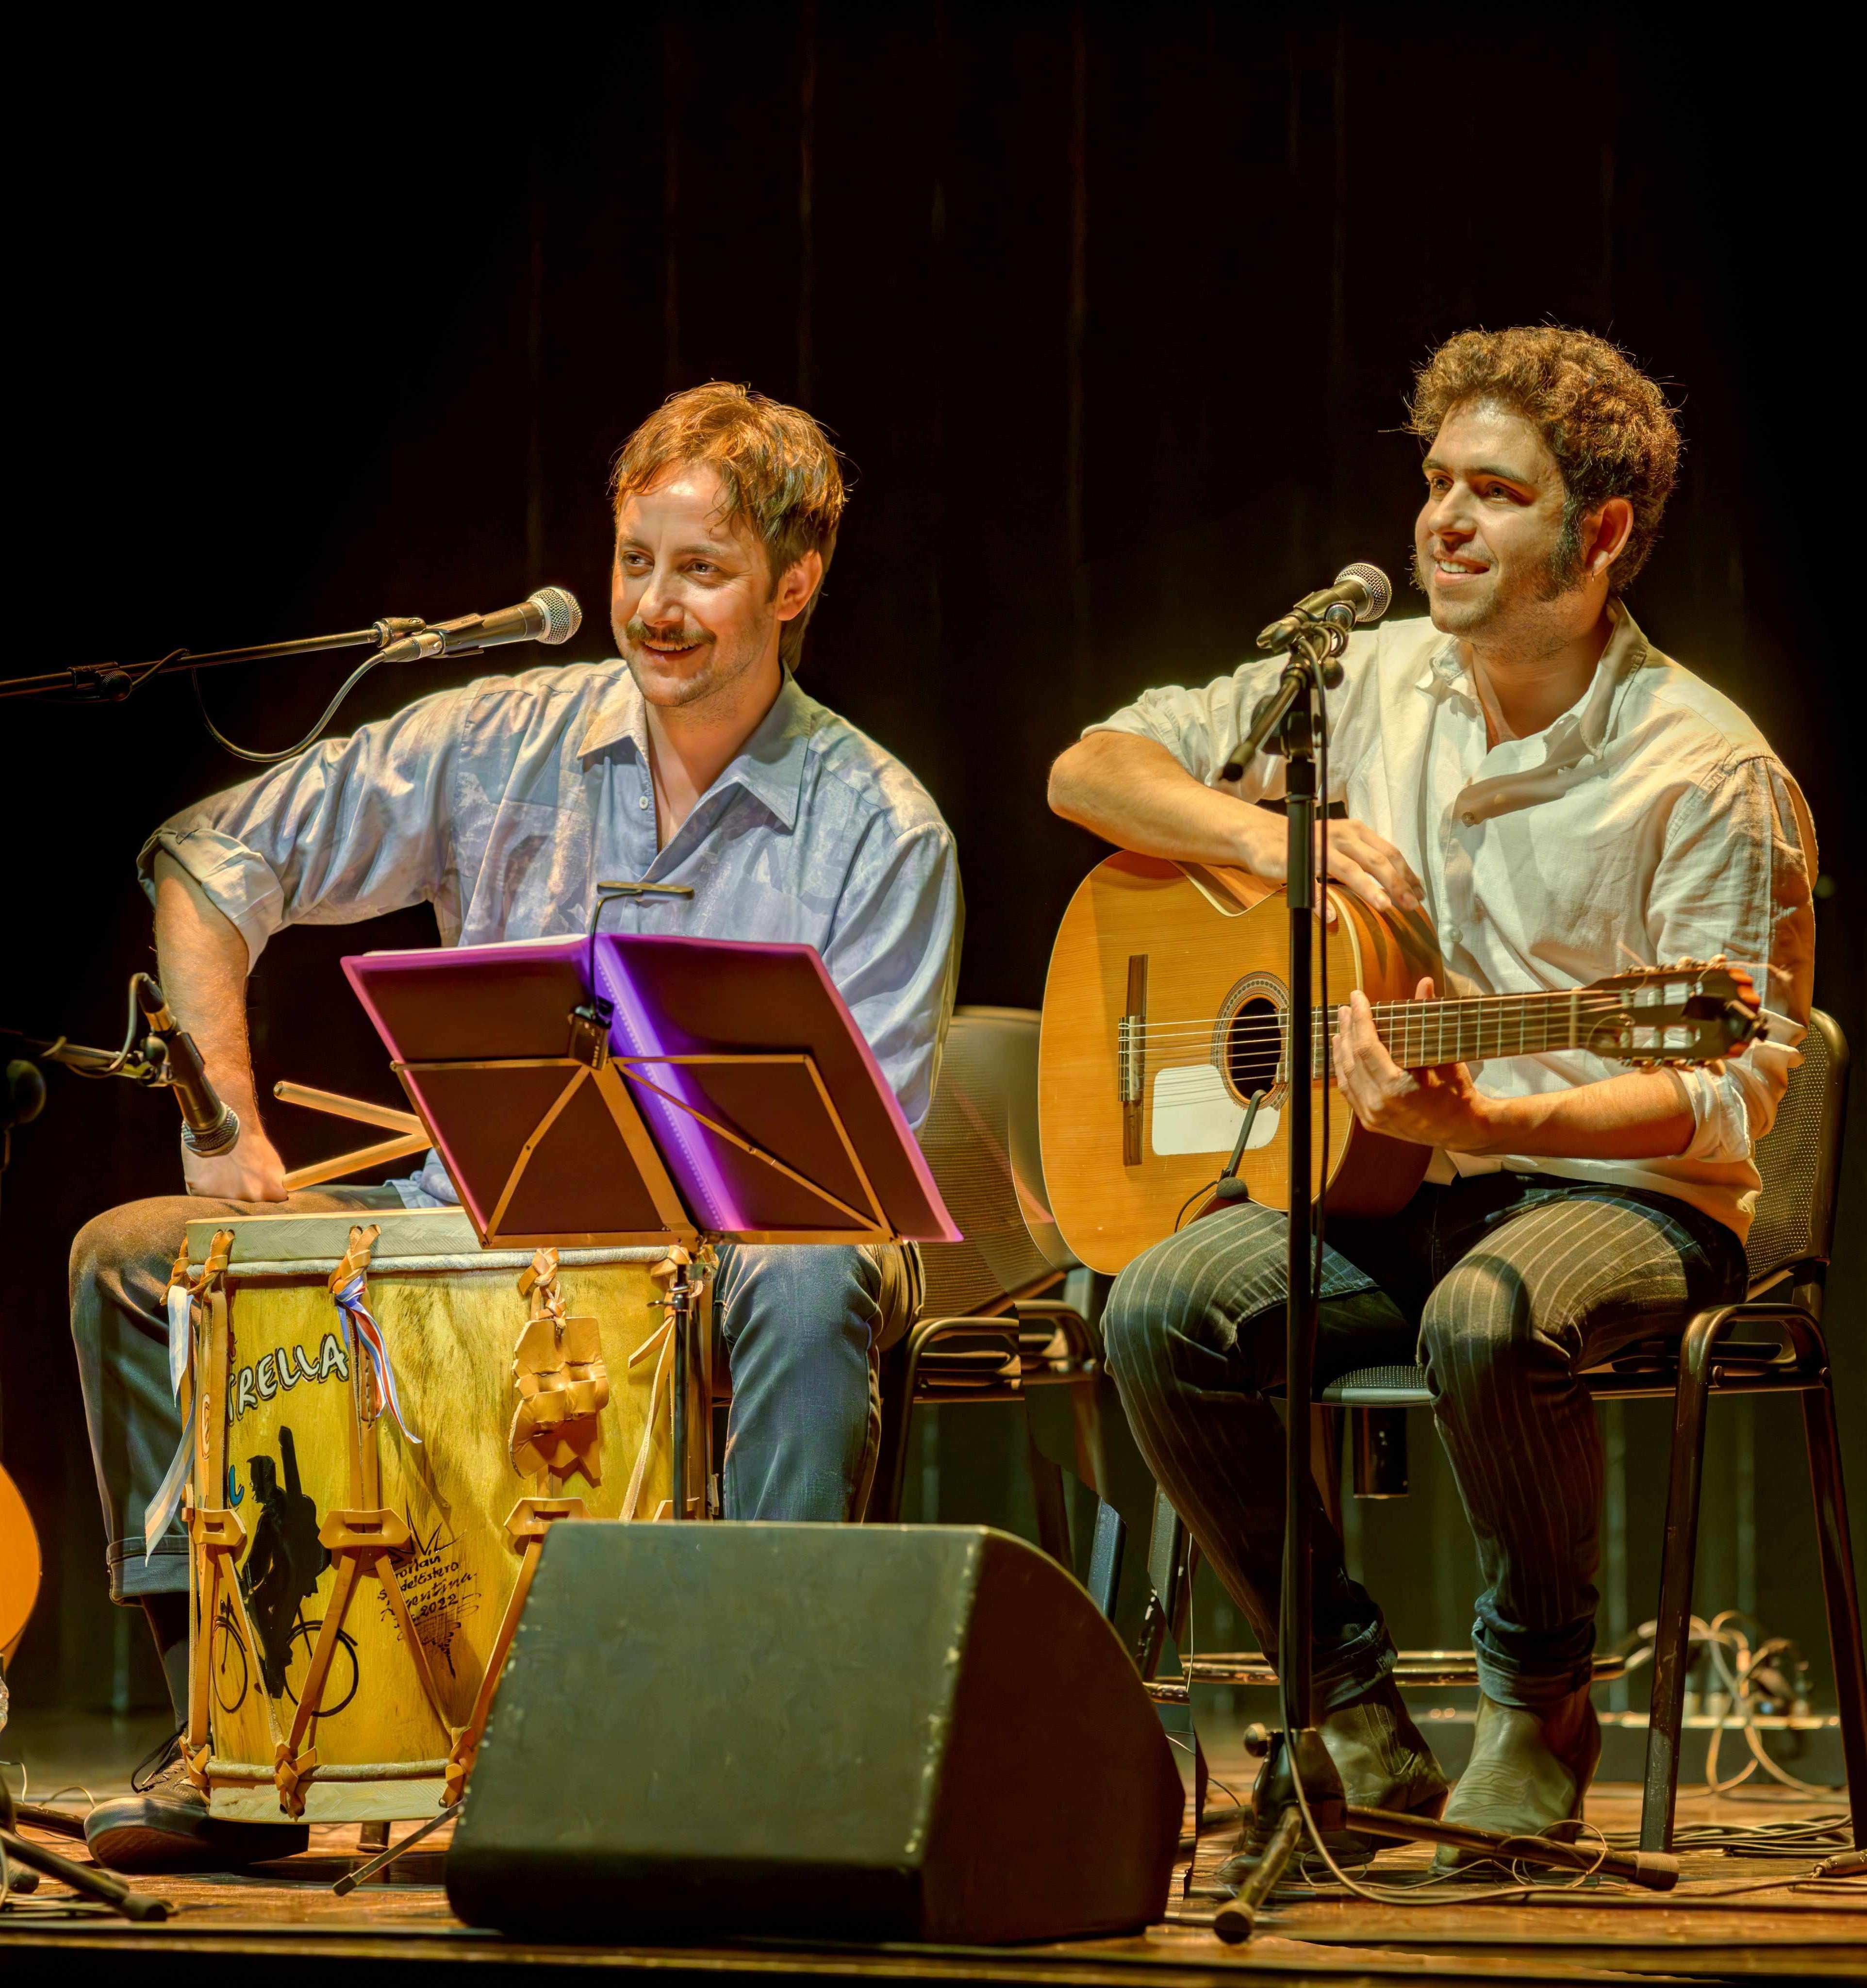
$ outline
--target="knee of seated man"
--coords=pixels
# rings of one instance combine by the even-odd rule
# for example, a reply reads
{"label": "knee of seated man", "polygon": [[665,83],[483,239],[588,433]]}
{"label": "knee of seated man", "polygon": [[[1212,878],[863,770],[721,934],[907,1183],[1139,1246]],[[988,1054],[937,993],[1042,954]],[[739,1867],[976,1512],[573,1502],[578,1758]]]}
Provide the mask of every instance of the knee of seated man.
{"label": "knee of seated man", "polygon": [[1139,1381],[1160,1367],[1165,1357],[1180,1303],[1169,1281],[1155,1275],[1151,1253],[1131,1263],[1116,1276],[1099,1321],[1106,1361],[1111,1374],[1119,1381]]}
{"label": "knee of seated man", "polygon": [[756,1317],[776,1323],[780,1353],[787,1358],[808,1358],[827,1344],[846,1340],[856,1327],[872,1333],[880,1328],[878,1303],[880,1274],[863,1251],[851,1246],[741,1246],[723,1287],[720,1327],[729,1344],[737,1344]]}
{"label": "knee of seated man", "polygon": [[74,1329],[96,1309],[77,1305],[79,1296],[85,1289],[117,1283],[124,1269],[140,1262],[171,1257],[185,1231],[187,1217],[185,1202],[178,1214],[176,1199],[158,1197],[107,1209],[87,1222],[73,1238],[69,1262],[69,1296],[73,1303]]}
{"label": "knee of seated man", "polygon": [[1421,1363],[1439,1385],[1455,1384],[1463,1378],[1503,1374],[1542,1364],[1568,1350],[1561,1321],[1543,1315],[1515,1264],[1476,1253],[1453,1267],[1429,1297],[1422,1318],[1419,1346]]}

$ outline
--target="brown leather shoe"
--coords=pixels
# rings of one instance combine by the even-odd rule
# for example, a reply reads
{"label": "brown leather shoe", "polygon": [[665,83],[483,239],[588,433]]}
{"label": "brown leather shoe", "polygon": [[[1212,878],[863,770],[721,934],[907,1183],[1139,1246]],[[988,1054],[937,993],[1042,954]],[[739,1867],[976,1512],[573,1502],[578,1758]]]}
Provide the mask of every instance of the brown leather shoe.
{"label": "brown leather shoe", "polygon": [[[1449,1787],[1426,1739],[1412,1720],[1391,1679],[1385,1679],[1364,1697],[1324,1716],[1319,1728],[1326,1748],[1341,1776],[1348,1804],[1432,1817],[1438,1816],[1446,1805]],[[1344,1848],[1368,1858],[1396,1841],[1350,1831]]]}
{"label": "brown leather shoe", "polygon": [[[1319,1728],[1324,1746],[1341,1780],[1344,1797],[1348,1804],[1432,1817],[1438,1815],[1447,1800],[1448,1785],[1426,1740],[1409,1716],[1392,1679],[1384,1679],[1360,1699],[1325,1716]],[[1337,1861],[1360,1866],[1397,1841],[1355,1831],[1326,1831],[1325,1845]],[[1270,1835],[1270,1819],[1253,1817],[1240,1849],[1219,1871],[1219,1882],[1235,1884],[1261,1853]]]}
{"label": "brown leather shoe", "polygon": [[[1601,1743],[1598,1722],[1586,1685],[1546,1715],[1500,1705],[1480,1694],[1471,1759],[1444,1810],[1444,1821],[1507,1835],[1532,1836],[1582,1816],[1585,1797],[1599,1760]],[[1476,1854],[1443,1847],[1436,1854],[1435,1868],[1446,1871],[1491,1861]]]}

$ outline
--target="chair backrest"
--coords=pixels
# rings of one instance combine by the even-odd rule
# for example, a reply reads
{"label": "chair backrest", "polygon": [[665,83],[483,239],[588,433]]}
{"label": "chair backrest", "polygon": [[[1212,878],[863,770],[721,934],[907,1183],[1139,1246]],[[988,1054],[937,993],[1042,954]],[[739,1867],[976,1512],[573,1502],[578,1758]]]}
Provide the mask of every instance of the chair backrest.
{"label": "chair backrest", "polygon": [[1791,1076],[1788,1088],[1770,1132],[1757,1145],[1755,1158],[1763,1185],[1746,1247],[1753,1288],[1798,1263],[1827,1263],[1831,1252],[1848,1079],[1848,1050],[1843,1033],[1831,1016],[1816,1009],[1802,1046],[1802,1060]]}
{"label": "chair backrest", "polygon": [[1023,1009],[965,1006],[956,1009],[947,1036],[935,1099],[919,1140],[948,1208],[966,1240],[921,1246],[926,1284],[923,1317],[960,1317],[992,1313],[1010,1300],[1033,1295],[1074,1264],[1050,1212],[1042,1173],[1037,1124],[1038,1013]]}

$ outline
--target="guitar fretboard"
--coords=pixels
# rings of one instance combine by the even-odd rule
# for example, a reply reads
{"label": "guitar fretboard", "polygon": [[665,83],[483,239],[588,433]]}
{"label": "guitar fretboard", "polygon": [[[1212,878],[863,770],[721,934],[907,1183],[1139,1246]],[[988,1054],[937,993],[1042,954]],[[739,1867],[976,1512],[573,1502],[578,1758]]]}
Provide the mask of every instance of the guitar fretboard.
{"label": "guitar fretboard", "polygon": [[[1614,997],[1579,989],[1565,993],[1506,995],[1458,999],[1373,1004],[1376,1030],[1396,1062],[1408,1068],[1536,1054],[1588,1046],[1600,1026],[1619,1011],[1621,1004]],[[1312,1077],[1329,1067],[1326,1053],[1337,1026],[1334,1008],[1324,1017],[1321,1010],[1313,1011]]]}

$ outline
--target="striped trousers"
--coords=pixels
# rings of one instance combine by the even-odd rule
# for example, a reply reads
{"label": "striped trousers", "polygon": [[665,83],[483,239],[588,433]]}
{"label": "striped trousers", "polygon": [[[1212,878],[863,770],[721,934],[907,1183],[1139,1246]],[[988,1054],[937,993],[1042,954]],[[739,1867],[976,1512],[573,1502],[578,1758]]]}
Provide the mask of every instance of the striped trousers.
{"label": "striped trousers", "polygon": [[[1476,1544],[1482,1582],[1473,1635],[1483,1690],[1497,1702],[1540,1710],[1586,1683],[1593,1649],[1602,1450],[1595,1408],[1578,1374],[1630,1343],[1679,1330],[1693,1310],[1742,1296],[1746,1276],[1742,1245],[1723,1223],[1667,1196],[1505,1172],[1423,1188],[1396,1216],[1328,1223],[1315,1386],[1359,1367],[1417,1359]],[[1287,1222],[1282,1213],[1246,1202],[1200,1219],[1135,1260],[1116,1281],[1103,1317],[1108,1366],[1148,1466],[1267,1651],[1275,1651],[1284,1516],[1284,1439],[1270,1398],[1284,1380]],[[1314,1526],[1316,1696],[1323,1711],[1351,1702],[1391,1669],[1395,1652],[1377,1604],[1346,1572],[1340,1537],[1317,1501]]]}

